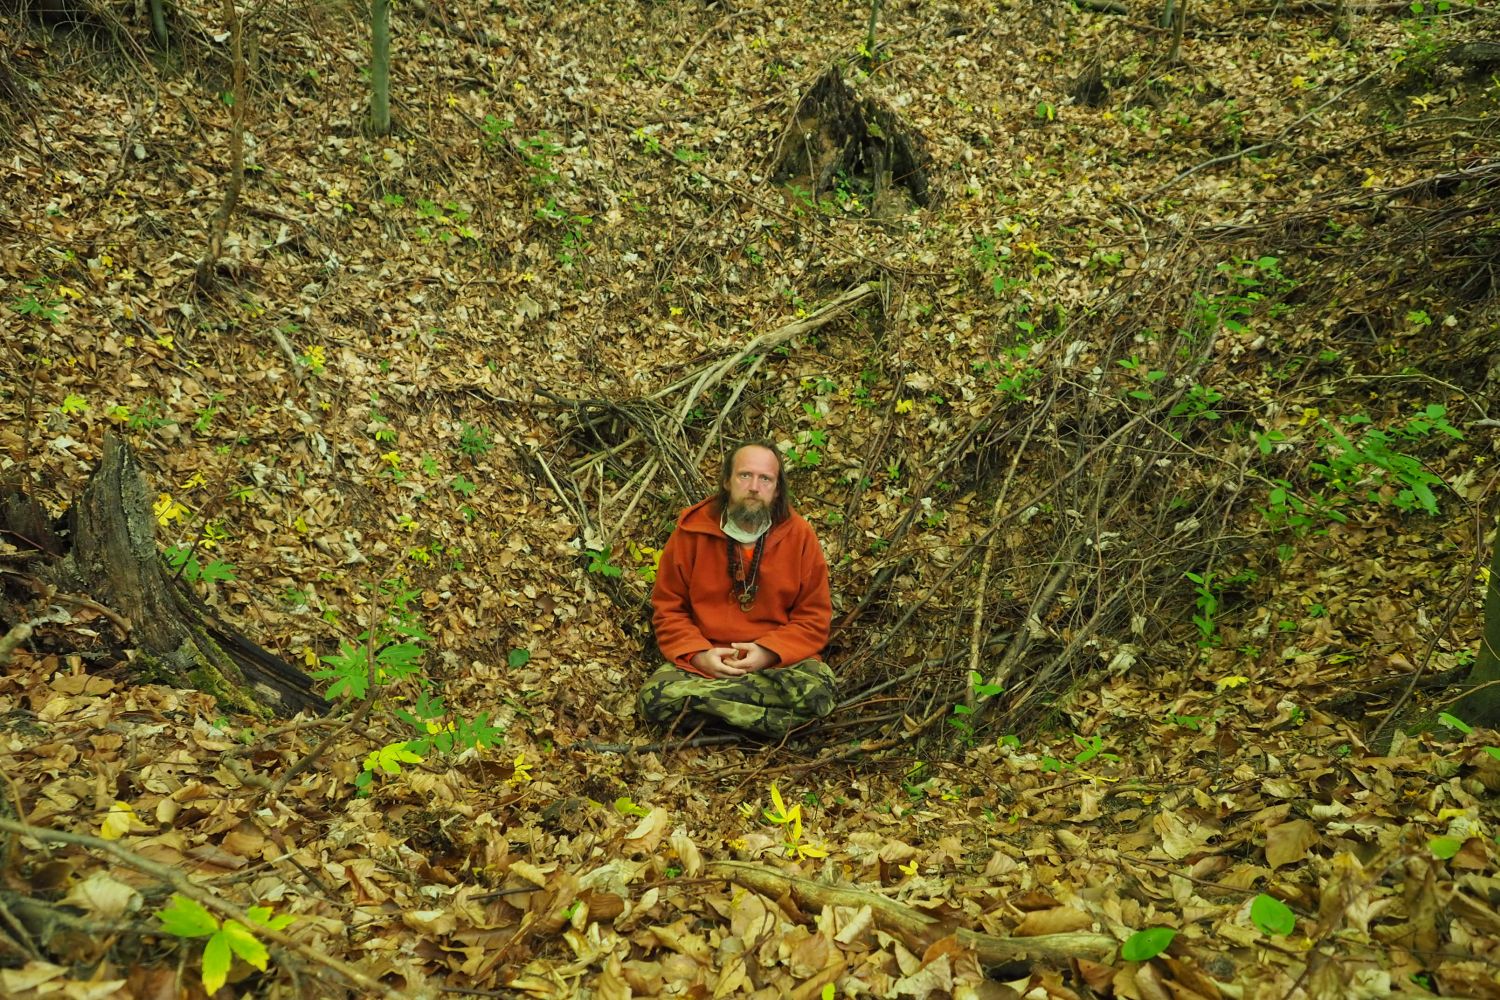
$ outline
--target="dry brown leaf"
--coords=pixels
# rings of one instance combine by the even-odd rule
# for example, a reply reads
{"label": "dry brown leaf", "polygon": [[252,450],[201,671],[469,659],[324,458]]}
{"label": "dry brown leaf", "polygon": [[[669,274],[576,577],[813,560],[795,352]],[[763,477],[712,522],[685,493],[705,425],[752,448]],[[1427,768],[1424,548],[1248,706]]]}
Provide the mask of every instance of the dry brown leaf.
{"label": "dry brown leaf", "polygon": [[115,919],[138,909],[141,903],[140,895],[135,889],[115,879],[103,871],[96,871],[72,887],[62,902],[105,918]]}
{"label": "dry brown leaf", "polygon": [[1266,833],[1265,853],[1268,865],[1273,869],[1300,862],[1306,857],[1309,849],[1319,842],[1319,836],[1313,824],[1306,820],[1294,820],[1269,828]]}
{"label": "dry brown leaf", "polygon": [[1175,813],[1162,812],[1153,817],[1152,827],[1159,838],[1159,846],[1166,856],[1178,861],[1202,849],[1210,838],[1215,835],[1215,831],[1187,821]]}
{"label": "dry brown leaf", "polygon": [[1012,931],[1015,937],[1026,937],[1047,934],[1057,934],[1086,929],[1093,927],[1093,919],[1089,914],[1069,906],[1062,906],[1047,910],[1040,910],[1027,913]]}
{"label": "dry brown leaf", "polygon": [[632,851],[647,854],[654,854],[666,833],[670,820],[667,810],[659,806],[653,808],[646,816],[642,817],[632,832],[627,836],[626,841]]}

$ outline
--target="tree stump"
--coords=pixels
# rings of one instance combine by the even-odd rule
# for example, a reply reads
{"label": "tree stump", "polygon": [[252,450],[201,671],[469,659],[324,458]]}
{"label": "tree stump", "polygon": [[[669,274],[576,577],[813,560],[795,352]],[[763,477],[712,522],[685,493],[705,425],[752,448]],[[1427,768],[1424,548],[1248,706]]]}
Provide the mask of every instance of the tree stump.
{"label": "tree stump", "polygon": [[843,79],[837,66],[831,67],[820,76],[799,103],[793,123],[778,145],[773,179],[809,189],[814,200],[834,189],[837,180],[871,193],[870,214],[882,217],[903,214],[911,202],[924,207],[930,204],[931,195],[926,170],[927,158],[924,141],[891,110],[873,98],[861,98]]}
{"label": "tree stump", "polygon": [[[112,433],[105,434],[103,459],[66,519],[69,526],[64,540],[47,528],[45,516],[31,499],[13,488],[0,495],[0,534],[56,557],[24,578],[45,584],[44,605],[58,591],[85,595],[126,618],[129,632],[121,639],[135,650],[135,666],[141,679],[200,690],[215,696],[222,707],[262,717],[326,711],[327,702],[313,690],[309,676],[254,643],[224,621],[180,581],[168,574],[157,549],[151,497],[143,471],[126,442]],[[0,599],[0,617],[17,618],[22,614],[15,599]],[[20,621],[0,621],[0,632]]]}

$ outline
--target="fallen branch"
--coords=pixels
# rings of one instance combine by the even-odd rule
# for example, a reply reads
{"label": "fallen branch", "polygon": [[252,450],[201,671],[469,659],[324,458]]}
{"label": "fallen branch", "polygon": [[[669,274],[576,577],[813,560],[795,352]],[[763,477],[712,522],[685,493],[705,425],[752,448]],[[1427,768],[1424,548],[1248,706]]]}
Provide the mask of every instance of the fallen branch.
{"label": "fallen branch", "polygon": [[[992,533],[987,544],[981,570],[976,581],[973,601],[974,611],[971,626],[969,676],[980,676],[983,626],[985,619],[985,593],[987,581],[991,573],[999,536]],[[1001,516],[1010,487],[1015,478],[1020,459],[1030,440],[1038,421],[1033,420],[1028,422],[1022,441],[1014,451],[1009,469],[993,504],[990,516],[991,523]],[[976,687],[971,684],[967,689],[965,701],[968,708],[973,709],[976,702]],[[1024,627],[1017,632],[1017,639],[1029,630]]]}
{"label": "fallen branch", "polygon": [[287,934],[251,920],[241,908],[207,891],[191,881],[177,869],[149,860],[117,843],[92,836],[30,825],[0,818],[0,830],[41,841],[68,844],[108,854],[132,868],[152,877],[221,916],[254,928],[256,935],[293,952],[340,975],[366,993],[398,1000],[407,1000],[408,994],[385,985],[355,967],[294,938]]}
{"label": "fallen branch", "polygon": [[[734,861],[714,861],[705,866],[707,872],[774,899],[789,893],[804,909],[820,909],[827,906],[870,907],[879,927],[902,938],[907,947],[920,955],[934,938],[944,936],[946,926],[935,918],[879,894],[855,888],[831,886],[750,863]],[[1078,932],[1009,939],[959,927],[955,933],[959,945],[972,950],[983,964],[996,965],[1012,962],[1061,962],[1071,959],[1085,959],[1097,962],[1110,962],[1119,944],[1111,935],[1091,932]]]}
{"label": "fallen branch", "polygon": [[[818,329],[846,311],[879,292],[879,285],[874,282],[866,282],[851,289],[804,317],[755,337],[732,355],[704,367],[648,396],[649,400],[660,400],[686,387],[692,386],[677,409],[678,424],[685,422],[696,401],[705,393],[713,390],[740,361],[751,354],[768,352],[795,337]],[[643,436],[638,431],[632,433],[626,440],[601,451],[590,453],[572,464],[574,469],[581,469],[593,462],[641,441]]]}
{"label": "fallen branch", "polygon": [[753,738],[749,734],[731,733],[719,733],[693,737],[686,740],[659,741],[640,744],[618,743],[603,743],[592,741],[581,741],[558,748],[565,750],[623,754],[657,752],[672,749],[718,745],[743,742]]}

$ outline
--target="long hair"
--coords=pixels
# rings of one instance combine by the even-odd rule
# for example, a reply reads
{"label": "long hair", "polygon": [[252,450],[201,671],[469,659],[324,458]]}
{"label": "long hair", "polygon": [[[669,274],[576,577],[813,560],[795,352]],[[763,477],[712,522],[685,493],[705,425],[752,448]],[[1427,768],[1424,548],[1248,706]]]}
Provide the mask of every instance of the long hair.
{"label": "long hair", "polygon": [[726,453],[723,459],[719,479],[719,488],[714,498],[714,508],[721,515],[730,499],[728,484],[733,473],[734,458],[743,448],[756,447],[768,450],[775,458],[777,469],[777,482],[776,493],[770,505],[771,524],[779,524],[790,517],[791,509],[783,457],[774,443],[767,440],[749,441]]}

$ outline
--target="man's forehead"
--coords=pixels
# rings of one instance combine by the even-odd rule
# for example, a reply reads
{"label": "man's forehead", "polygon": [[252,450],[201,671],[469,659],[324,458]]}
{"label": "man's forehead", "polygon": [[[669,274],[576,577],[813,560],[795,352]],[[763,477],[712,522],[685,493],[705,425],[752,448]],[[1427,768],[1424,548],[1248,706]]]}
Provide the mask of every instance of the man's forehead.
{"label": "man's forehead", "polygon": [[749,467],[759,467],[775,473],[777,469],[777,459],[775,455],[763,446],[755,445],[746,445],[735,452],[732,465],[736,471]]}

